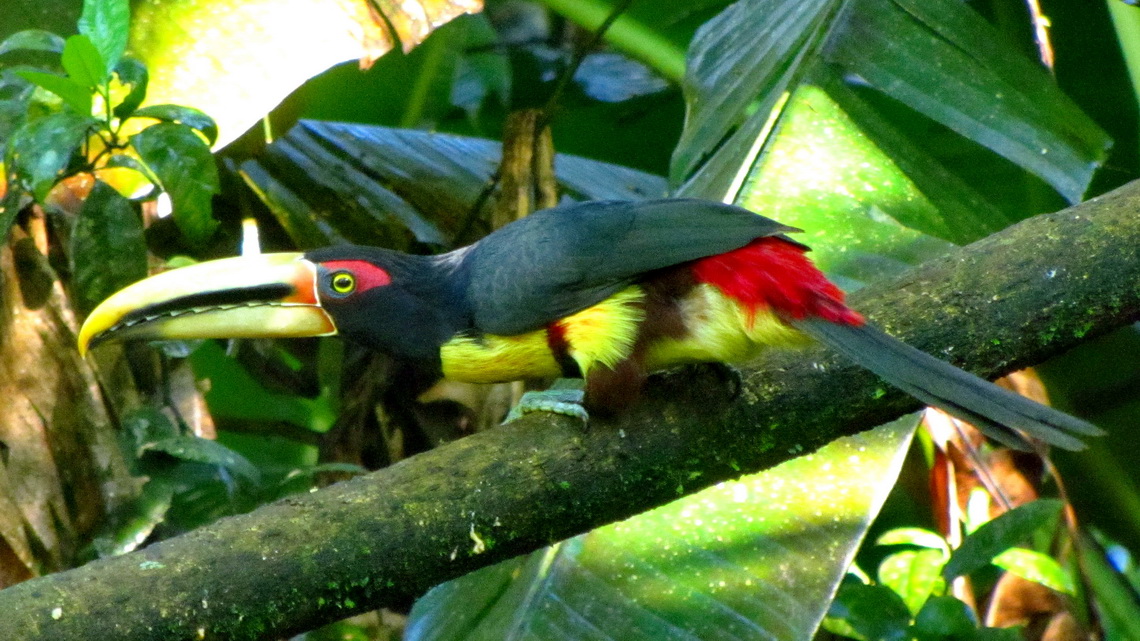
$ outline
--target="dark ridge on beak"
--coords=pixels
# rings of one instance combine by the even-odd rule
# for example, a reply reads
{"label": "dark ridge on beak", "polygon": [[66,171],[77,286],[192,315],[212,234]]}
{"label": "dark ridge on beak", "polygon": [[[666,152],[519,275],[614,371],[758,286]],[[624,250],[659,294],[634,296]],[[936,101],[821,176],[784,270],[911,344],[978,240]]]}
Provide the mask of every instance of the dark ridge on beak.
{"label": "dark ridge on beak", "polygon": [[294,293],[293,286],[283,283],[271,283],[255,286],[191,294],[140,308],[125,315],[115,327],[131,326],[136,323],[164,316],[172,316],[198,309],[206,309],[249,304],[270,304],[281,300]]}

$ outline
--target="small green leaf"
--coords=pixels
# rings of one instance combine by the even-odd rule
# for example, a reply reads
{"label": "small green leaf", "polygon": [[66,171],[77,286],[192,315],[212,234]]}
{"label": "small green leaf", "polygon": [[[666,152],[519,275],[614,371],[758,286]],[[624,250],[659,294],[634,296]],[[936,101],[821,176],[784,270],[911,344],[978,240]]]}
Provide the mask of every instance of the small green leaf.
{"label": "small green leaf", "polygon": [[939,573],[947,556],[942,551],[935,549],[924,549],[920,550],[906,550],[889,555],[880,564],[878,571],[878,582],[892,589],[902,598],[911,613],[917,613],[931,595],[945,591],[945,582]]}
{"label": "small green leaf", "polygon": [[203,112],[194,108],[176,105],[162,104],[145,107],[134,113],[134,117],[146,117],[174,123],[178,123],[197,130],[206,136],[208,142],[212,146],[217,139],[218,131],[215,121],[209,116]]}
{"label": "small green leaf", "polygon": [[976,634],[978,625],[973,613],[965,603],[951,596],[932,597],[916,616],[912,632],[919,641],[942,641],[950,639],[972,639]]}
{"label": "small green leaf", "polygon": [[61,57],[62,64],[71,79],[77,83],[90,89],[94,89],[105,82],[108,76],[102,55],[88,37],[84,35],[74,35],[67,39]]}
{"label": "small green leaf", "polygon": [[989,564],[994,557],[1020,543],[1039,527],[1057,517],[1063,503],[1055,499],[1040,499],[1009,511],[981,526],[973,533],[966,537],[962,544],[953,554],[943,569],[943,576],[948,582],[956,577],[965,575]]}
{"label": "small green leaf", "polygon": [[73,274],[73,289],[80,307],[84,311],[88,311],[109,295],[147,275],[146,250],[141,220],[133,205],[113,188],[98,180],[87,198],[73,228],[70,251]]}
{"label": "small green leaf", "polygon": [[214,441],[193,436],[178,436],[158,441],[147,446],[145,450],[161,452],[183,460],[220,466],[250,481],[258,482],[260,478],[258,470],[249,460],[227,447]]}
{"label": "small green leaf", "polygon": [[192,129],[183,125],[163,122],[150,127],[131,137],[131,143],[143,161],[158,179],[162,188],[171,198],[174,219],[180,230],[192,243],[199,244],[205,242],[219,225],[212,217],[212,196],[220,191],[218,172],[210,149]]}
{"label": "small green leaf", "polygon": [[80,115],[90,115],[92,111],[92,95],[90,90],[68,78],[49,73],[22,70],[16,71],[17,75],[58,96],[73,110]]}
{"label": "small green leaf", "polygon": [[122,84],[129,85],[131,89],[127,96],[114,108],[113,112],[116,117],[122,120],[132,116],[144,99],[146,94],[149,76],[145,65],[139,60],[127,57],[121,59],[115,68],[115,72]]}
{"label": "small green leaf", "polygon": [[949,556],[949,546],[942,536],[934,532],[920,528],[903,527],[890,530],[881,535],[876,541],[876,545],[912,545],[925,548],[940,550]]}
{"label": "small green leaf", "polygon": [[0,55],[13,51],[20,50],[40,51],[52,53],[61,53],[65,45],[64,39],[56,34],[41,29],[30,29],[13,34],[0,43]]}
{"label": "small green leaf", "polygon": [[39,201],[43,200],[75,156],[76,152],[87,139],[89,129],[98,122],[90,116],[65,111],[49,115],[26,124],[15,131],[8,143],[6,162],[9,170],[14,173],[19,183]]}
{"label": "small green leaf", "polygon": [[174,488],[170,483],[153,479],[144,486],[141,495],[129,505],[126,517],[118,528],[108,536],[98,537],[93,544],[100,558],[105,558],[120,555],[133,551],[143,544],[157,526],[164,521],[172,503]]}
{"label": "small green leaf", "polygon": [[855,582],[845,582],[840,588],[828,612],[828,618],[842,620],[855,632],[863,638],[879,641],[907,640],[907,630],[911,615],[905,604],[896,593],[887,587],[879,585],[866,585]]}
{"label": "small green leaf", "polygon": [[1033,550],[1015,547],[1004,551],[993,559],[994,565],[1023,578],[1040,584],[1059,592],[1075,596],[1076,592],[1074,581],[1070,573],[1050,556]]}
{"label": "small green leaf", "polygon": [[102,76],[107,76],[117,65],[127,47],[129,32],[130,11],[129,0],[84,0],[82,13],[79,19],[78,28],[80,34],[87,36],[101,55],[104,65]]}

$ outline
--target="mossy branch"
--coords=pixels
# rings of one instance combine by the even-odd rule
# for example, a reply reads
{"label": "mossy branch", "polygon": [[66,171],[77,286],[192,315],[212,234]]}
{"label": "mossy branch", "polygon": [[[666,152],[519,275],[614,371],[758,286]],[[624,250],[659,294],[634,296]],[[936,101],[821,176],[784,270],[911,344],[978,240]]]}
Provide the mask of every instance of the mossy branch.
{"label": "mossy branch", "polygon": [[[883,386],[876,378],[819,349],[773,356],[745,373],[743,390],[733,398],[715,370],[675,372],[653,381],[647,402],[618,422],[582,429],[574,420],[541,414],[458,441],[367,476],[270,505],[132,553],[0,590],[0,638],[26,641],[248,639],[278,638],[386,604],[404,603],[439,582],[664,503],[717,482],[762,469],[914,409],[917,403]],[[880,325],[921,348],[989,377],[1032,364],[1140,317],[1140,182],[1060,213],[1034,218],[853,297],[853,304]],[[490,545],[477,547],[472,532]]]}

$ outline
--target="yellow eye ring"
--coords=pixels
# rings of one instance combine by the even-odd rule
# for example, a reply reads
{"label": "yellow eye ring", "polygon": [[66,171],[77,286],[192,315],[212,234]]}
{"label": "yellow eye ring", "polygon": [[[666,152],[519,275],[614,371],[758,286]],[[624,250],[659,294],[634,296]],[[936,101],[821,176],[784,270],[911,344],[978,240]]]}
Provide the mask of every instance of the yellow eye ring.
{"label": "yellow eye ring", "polygon": [[339,294],[348,294],[354,291],[356,284],[355,278],[351,273],[342,271],[333,274],[331,278],[331,287],[333,291]]}

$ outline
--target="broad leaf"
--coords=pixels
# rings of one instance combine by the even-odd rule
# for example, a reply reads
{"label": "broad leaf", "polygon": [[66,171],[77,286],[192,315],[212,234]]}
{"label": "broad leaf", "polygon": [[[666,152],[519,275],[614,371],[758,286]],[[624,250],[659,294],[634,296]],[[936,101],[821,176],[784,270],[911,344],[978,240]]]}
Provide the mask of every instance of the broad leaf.
{"label": "broad leaf", "polygon": [[68,38],[61,56],[62,65],[70,78],[75,82],[89,89],[94,89],[105,81],[109,74],[106,70],[102,55],[88,37],[84,35],[76,35]]}
{"label": "broad leaf", "polygon": [[[96,122],[91,116],[68,112],[60,112],[29,122],[14,132],[8,143],[6,161],[7,168],[15,175],[20,184],[41,202],[74,158],[75,153],[86,142],[89,132]],[[17,185],[8,185],[11,189]]]}
{"label": "broad leaf", "polygon": [[1075,596],[1077,592],[1073,578],[1069,571],[1050,556],[1036,551],[1022,548],[1015,547],[1006,550],[992,559],[993,564],[1024,579],[1038,583],[1059,592]]}
{"label": "broad leaf", "polygon": [[[781,116],[784,96],[800,84],[829,76],[852,86],[871,86],[1041,177],[1071,201],[1078,200],[1105,156],[1109,142],[1105,134],[1056,89],[1048,75],[1024,58],[968,6],[955,0],[742,0],[703,27],[692,44],[685,88],[691,114],[674,158],[671,180],[685,193],[719,198],[732,193],[742,159],[762,156]],[[909,158],[907,164],[930,164],[919,158]]]}
{"label": "broad leaf", "polygon": [[[549,639],[598,639],[600,633],[614,639],[809,639],[828,607],[828,597],[836,590],[871,519],[892,486],[916,420],[911,416],[863,434],[839,440],[814,453],[768,471],[711,488],[631,519],[602,528],[526,557],[481,570],[435,588],[414,606],[405,637],[413,641]],[[910,614],[888,589],[898,606],[903,633]]]}
{"label": "broad leaf", "polygon": [[249,481],[256,482],[260,481],[260,474],[255,466],[242,456],[218,442],[193,436],[175,436],[146,445],[145,450],[161,452],[182,460],[219,466],[235,473]]}
{"label": "broad leaf", "polygon": [[73,291],[82,310],[88,311],[108,296],[123,287],[147,276],[146,248],[141,220],[133,205],[108,184],[97,181],[84,203],[72,232],[70,254],[73,277]]}
{"label": "broad leaf", "polygon": [[84,0],[82,13],[78,23],[79,32],[88,37],[99,52],[104,63],[104,76],[110,74],[118,64],[126,48],[129,35],[130,9],[129,0]]}
{"label": "broad leaf", "polygon": [[1037,529],[1055,520],[1062,506],[1061,501],[1054,499],[1040,499],[1011,510],[984,524],[964,539],[962,545],[954,552],[941,573],[948,580],[968,574],[987,565],[999,554],[1022,542]]}
{"label": "broad leaf", "polygon": [[[175,0],[161,0],[136,5],[130,45],[132,53],[145,62],[152,73],[147,104],[193,105],[217,119],[220,133],[217,145],[224,145],[248,129],[306,80],[339,63],[359,58],[365,67],[398,43],[407,51],[425,39],[438,26],[463,13],[478,12],[482,7],[481,0],[424,0],[405,2],[394,0],[296,0],[285,11],[277,0],[180,2]],[[187,30],[184,25],[202,25],[206,28]]]}
{"label": "broad leaf", "polygon": [[158,179],[163,190],[169,194],[172,203],[174,220],[184,235],[193,243],[205,243],[219,225],[212,215],[212,198],[220,189],[216,165],[209,148],[193,130],[186,126],[170,123],[160,123],[145,129],[130,138],[131,144],[144,162]]}
{"label": "broad leaf", "polygon": [[[468,231],[465,241],[474,240],[470,232],[480,213],[475,209],[499,163],[500,143],[486,140],[373,126],[303,121],[268,148],[264,157],[242,164],[242,174],[266,202],[298,247],[309,248],[341,241],[406,248],[411,234],[417,242],[447,245],[455,235]],[[638,171],[567,155],[558,155],[555,165],[561,188],[572,199],[635,199],[665,195],[664,179]]]}

